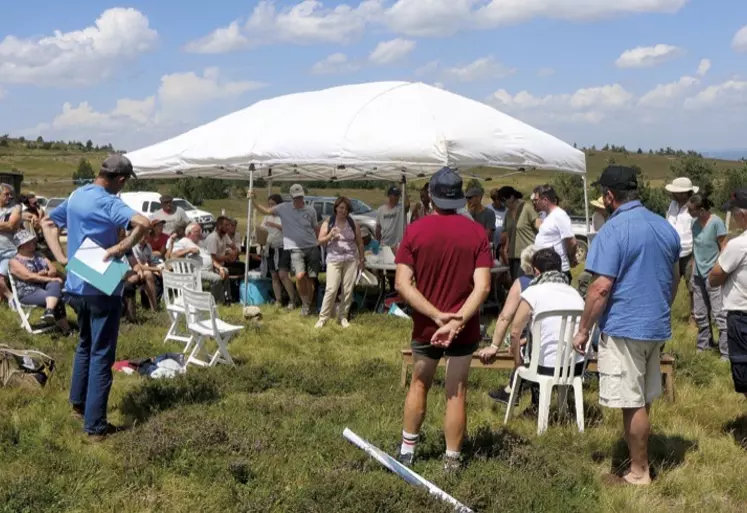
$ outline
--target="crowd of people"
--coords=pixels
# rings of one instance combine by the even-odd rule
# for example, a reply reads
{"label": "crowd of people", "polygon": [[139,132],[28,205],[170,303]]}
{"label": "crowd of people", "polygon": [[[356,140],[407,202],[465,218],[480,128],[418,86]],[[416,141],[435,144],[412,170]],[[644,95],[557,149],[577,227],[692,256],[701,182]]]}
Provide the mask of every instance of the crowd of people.
{"label": "crowd of people", "polygon": [[[446,376],[445,468],[461,468],[461,449],[465,433],[467,380],[473,356],[490,363],[507,346],[517,368],[528,364],[531,344],[539,344],[539,373],[553,373],[559,339],[559,319],[546,318],[540,327],[540,341],[530,339],[531,319],[544,312],[573,309],[583,311],[574,342],[581,365],[591,343],[597,354],[601,405],[622,410],[631,466],[623,476],[607,476],[610,482],[638,485],[650,484],[647,447],[650,405],[661,394],[660,354],[671,334],[671,308],[682,276],[686,281],[692,316],[698,328],[696,351],[717,350],[722,360],[730,362],[736,392],[747,394],[747,236],[743,233],[729,240],[726,224],[715,212],[709,198],[685,177],[666,185],[673,199],[665,218],[651,213],[639,202],[636,170],[610,165],[595,184],[602,195],[592,202],[591,247],[577,289],[571,286],[578,251],[570,220],[555,190],[549,185],[536,186],[528,200],[513,186],[490,190],[490,204],[483,205],[485,192],[477,187],[464,191],[461,177],[448,167],[441,170],[423,187],[413,208],[396,185],[386,189],[386,202],[377,211],[375,232],[353,220],[351,200],[342,196],[334,202],[334,215],[320,221],[315,210],[306,204],[303,186],[291,185],[289,202],[277,195],[254,207],[265,216],[260,227],[267,234],[260,253],[272,278],[275,299],[292,311],[300,301],[301,315],[310,316],[320,273],[326,266],[326,283],[315,327],[321,329],[333,318],[348,328],[353,291],[365,266],[365,255],[389,246],[397,256],[393,288],[412,311],[413,378],[405,402],[400,462],[412,465],[426,411],[427,397],[440,358],[449,358]],[[234,220],[221,216],[209,236],[164,194],[161,209],[149,219],[127,207],[117,196],[134,172],[126,157],[115,155],[105,161],[95,182],[77,189],[60,207],[46,213],[29,193],[16,205],[12,186],[0,184],[0,274],[12,279],[19,302],[43,308],[42,320],[70,334],[64,305],[76,310],[80,332],[70,397],[73,412],[84,420],[84,431],[96,440],[113,431],[105,416],[120,317],[134,318],[134,291],[141,289],[150,308],[158,309],[163,262],[176,257],[192,262],[218,303],[232,300],[230,277],[243,275],[247,264],[240,261],[241,239]],[[88,236],[103,245],[110,257],[128,258],[132,269],[111,297],[103,294],[73,274],[61,275],[52,260],[64,265]],[[508,289],[489,347],[483,348],[479,312],[495,282],[490,272],[498,261],[507,267]],[[747,229],[747,189],[739,189],[724,207],[740,231]],[[506,386],[489,393],[492,398],[508,403],[513,377]],[[13,297],[9,279],[0,279],[0,294],[10,301]],[[63,252],[59,237],[61,229],[67,229],[67,253]]]}
{"label": "crowd of people", "polygon": [[[569,219],[552,187],[543,185],[534,189],[529,204],[517,190],[507,187],[492,192],[493,206],[506,208],[497,254],[509,267],[514,281],[497,321],[492,344],[476,353],[486,364],[497,357],[509,328],[510,349],[516,368],[527,365],[530,344],[539,344],[538,373],[552,373],[560,335],[559,319],[546,319],[540,326],[540,340],[531,340],[527,328],[532,318],[544,312],[574,309],[582,313],[573,343],[577,353],[575,374],[580,375],[590,344],[595,348],[599,374],[599,404],[622,410],[624,436],[630,455],[630,466],[622,475],[608,474],[603,479],[611,485],[650,485],[648,450],[650,404],[662,393],[660,358],[665,343],[672,338],[671,311],[682,275],[686,275],[693,316],[698,326],[697,349],[701,352],[716,347],[723,360],[730,361],[735,391],[747,394],[747,221],[747,188],[736,191],[722,209],[730,214],[740,234],[729,241],[725,223],[712,212],[710,201],[688,180],[680,177],[666,187],[674,196],[666,219],[651,212],[639,200],[636,169],[609,165],[595,184],[603,195],[594,201],[591,233],[595,233],[587,259],[581,291],[571,287],[571,268],[576,267],[576,245]],[[432,214],[409,226],[397,253],[397,288],[413,309],[412,351],[414,359],[413,378],[405,401],[402,440],[397,458],[405,465],[412,465],[426,409],[427,394],[440,358],[449,357],[445,383],[447,402],[444,426],[446,442],[445,469],[461,468],[461,450],[466,424],[465,402],[468,372],[481,336],[475,329],[479,305],[490,291],[489,270],[493,263],[488,243],[491,235],[474,237],[475,229],[485,229],[484,210],[469,200],[479,195],[476,191],[463,192],[460,177],[446,168],[432,177],[428,189]],[[467,203],[478,216],[477,223],[466,224],[459,212]],[[512,384],[490,395],[506,403]],[[712,340],[710,318],[714,319],[719,335],[717,344]]]}

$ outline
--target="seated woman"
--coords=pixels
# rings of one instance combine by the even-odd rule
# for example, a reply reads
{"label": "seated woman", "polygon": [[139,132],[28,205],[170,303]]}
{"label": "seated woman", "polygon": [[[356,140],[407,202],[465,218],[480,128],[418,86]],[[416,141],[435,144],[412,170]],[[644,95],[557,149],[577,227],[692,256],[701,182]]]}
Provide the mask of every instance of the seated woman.
{"label": "seated woman", "polygon": [[[551,248],[537,250],[532,260],[535,278],[529,288],[522,293],[521,302],[515,316],[511,331],[511,343],[516,368],[523,366],[524,362],[519,353],[521,333],[529,325],[531,318],[545,312],[560,310],[584,310],[584,302],[577,290],[569,285],[567,277],[562,271],[561,257]],[[538,368],[538,374],[552,376],[554,371],[562,321],[560,317],[549,317],[542,320],[540,327],[540,340],[531,340],[532,344],[536,343],[540,346]],[[576,354],[576,373],[580,375],[585,357]]]}
{"label": "seated woman", "polygon": [[139,277],[144,282],[144,288],[151,310],[155,311],[159,308],[158,297],[158,292],[161,287],[161,277],[158,262],[154,257],[154,253],[147,239],[143,238],[139,242],[132,250],[133,255],[137,263],[136,271]]}
{"label": "seated woman", "polygon": [[[520,267],[524,274],[513,282],[497,320],[492,340],[491,346],[480,351],[479,355],[481,360],[486,364],[493,360],[498,353],[504,341],[521,302],[521,295],[530,285],[534,271],[532,265],[532,259],[537,249],[532,245],[524,249],[520,256]],[[488,392],[491,398],[502,403],[508,403],[513,379],[513,374],[508,384],[503,388]],[[525,345],[529,334],[525,331],[521,337],[521,346]],[[509,351],[513,350],[509,345]]]}
{"label": "seated woman", "polygon": [[15,234],[14,239],[18,252],[9,264],[9,269],[14,278],[19,301],[23,304],[46,307],[41,320],[49,325],[56,323],[59,328],[66,336],[71,330],[66,317],[65,307],[62,299],[62,290],[63,280],[58,274],[56,269],[47,258],[36,251],[36,236],[31,232],[24,229]]}

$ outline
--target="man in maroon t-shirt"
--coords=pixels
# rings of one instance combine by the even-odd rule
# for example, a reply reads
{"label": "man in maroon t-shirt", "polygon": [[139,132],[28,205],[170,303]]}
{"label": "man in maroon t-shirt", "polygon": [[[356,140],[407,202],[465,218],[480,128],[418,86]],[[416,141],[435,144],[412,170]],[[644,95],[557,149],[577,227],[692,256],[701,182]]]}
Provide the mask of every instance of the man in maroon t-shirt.
{"label": "man in maroon t-shirt", "polygon": [[490,271],[493,261],[484,228],[470,219],[457,213],[466,203],[462,187],[462,179],[451,169],[443,168],[432,177],[429,188],[436,215],[427,216],[408,226],[396,256],[396,286],[399,293],[413,309],[413,322],[412,345],[414,360],[412,382],[405,402],[403,438],[399,459],[403,464],[411,465],[426,409],[427,395],[440,359],[445,356],[449,359],[446,374],[447,403],[444,430],[446,441],[445,468],[453,471],[461,466],[460,451],[466,428],[466,385],[473,352],[477,349],[481,337],[478,310],[490,292]]}

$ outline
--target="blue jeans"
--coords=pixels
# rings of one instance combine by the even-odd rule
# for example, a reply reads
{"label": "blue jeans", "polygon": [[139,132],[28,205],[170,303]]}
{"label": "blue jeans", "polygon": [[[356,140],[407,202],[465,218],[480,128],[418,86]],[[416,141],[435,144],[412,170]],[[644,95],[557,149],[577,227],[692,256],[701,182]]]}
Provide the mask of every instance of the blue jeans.
{"label": "blue jeans", "polygon": [[80,337],[74,360],[70,399],[72,405],[84,411],[84,430],[89,434],[100,434],[105,432],[107,427],[107,405],[112,382],[112,367],[114,363],[120,320],[122,309],[120,296],[88,296],[68,295],[67,301],[77,314],[80,333]]}

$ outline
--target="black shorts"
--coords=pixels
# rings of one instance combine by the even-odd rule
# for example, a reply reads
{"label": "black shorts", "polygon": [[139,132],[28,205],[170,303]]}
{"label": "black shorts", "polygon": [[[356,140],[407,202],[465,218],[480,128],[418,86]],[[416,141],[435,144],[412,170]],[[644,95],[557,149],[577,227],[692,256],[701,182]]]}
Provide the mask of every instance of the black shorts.
{"label": "black shorts", "polygon": [[412,340],[411,347],[414,355],[418,355],[435,360],[439,360],[443,357],[461,357],[473,354],[479,348],[479,341],[477,341],[472,344],[455,344],[451,345],[447,348],[436,347],[431,345],[430,343],[424,343]]}
{"label": "black shorts", "polygon": [[692,259],[692,255],[687,255],[689,256],[679,258],[679,267],[680,279],[684,279],[689,290],[691,287],[692,265],[691,267],[690,263]]}
{"label": "black shorts", "polygon": [[729,311],[727,317],[727,339],[735,391],[739,393],[747,393],[747,312],[735,311]]}
{"label": "black shorts", "polygon": [[289,272],[291,268],[290,252],[281,248],[269,248],[268,265],[268,271],[273,272],[282,271]]}

